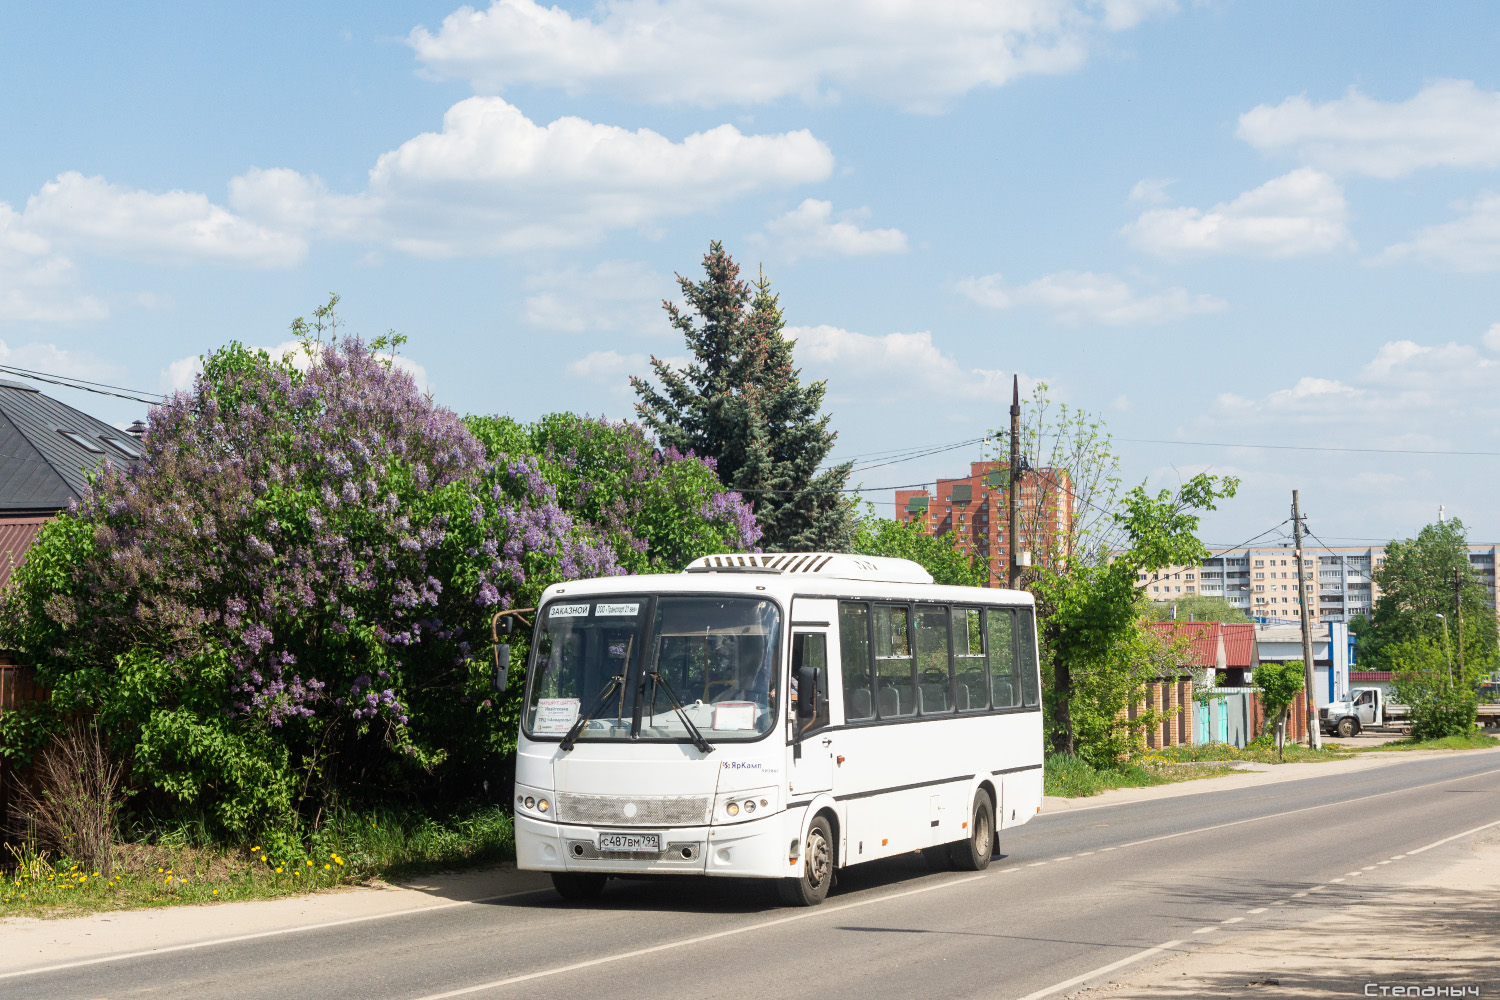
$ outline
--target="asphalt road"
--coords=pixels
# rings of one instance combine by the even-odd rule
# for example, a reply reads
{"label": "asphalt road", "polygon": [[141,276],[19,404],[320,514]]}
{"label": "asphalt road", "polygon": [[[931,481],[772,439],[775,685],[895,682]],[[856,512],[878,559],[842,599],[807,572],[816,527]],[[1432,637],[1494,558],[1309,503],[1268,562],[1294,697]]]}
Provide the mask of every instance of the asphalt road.
{"label": "asphalt road", "polygon": [[411,1000],[449,996],[632,1000],[672,998],[1020,998],[1162,946],[1189,947],[1248,929],[1303,921],[1401,882],[1462,844],[1419,849],[1500,819],[1500,753],[1430,758],[1321,778],[1047,815],[1003,836],[1002,853],[984,873],[929,872],[917,855],[850,869],[825,905],[801,911],[775,907],[760,884],[715,880],[615,881],[594,904],[566,904],[546,890],[478,905],[4,979],[0,997],[327,998]]}

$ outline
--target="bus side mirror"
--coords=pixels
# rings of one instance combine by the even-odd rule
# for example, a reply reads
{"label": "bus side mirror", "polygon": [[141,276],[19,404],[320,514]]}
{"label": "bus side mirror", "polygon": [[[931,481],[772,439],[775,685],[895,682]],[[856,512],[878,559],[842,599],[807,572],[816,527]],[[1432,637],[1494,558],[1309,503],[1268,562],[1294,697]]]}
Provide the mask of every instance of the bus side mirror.
{"label": "bus side mirror", "polygon": [[511,649],[508,643],[500,643],[495,645],[495,657],[491,683],[492,691],[497,694],[504,694],[508,685],[508,674],[511,656]]}
{"label": "bus side mirror", "polygon": [[816,714],[816,710],[818,673],[817,668],[810,666],[800,666],[797,674],[798,688],[797,717],[800,722],[806,722],[812,720]]}

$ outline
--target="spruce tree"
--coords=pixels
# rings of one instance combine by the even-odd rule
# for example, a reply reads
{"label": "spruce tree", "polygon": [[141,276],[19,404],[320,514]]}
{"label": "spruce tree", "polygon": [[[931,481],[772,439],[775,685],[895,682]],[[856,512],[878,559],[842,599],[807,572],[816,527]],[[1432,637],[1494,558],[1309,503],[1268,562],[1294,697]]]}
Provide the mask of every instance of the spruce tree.
{"label": "spruce tree", "polygon": [[820,412],[827,386],[820,380],[804,386],[793,363],[792,344],[783,336],[784,319],[777,299],[763,275],[753,284],[740,280],[739,267],[715,240],[702,261],[707,276],[699,283],[678,274],[685,307],[664,302],[672,326],[682,333],[694,359],[679,370],[653,356],[651,361],[659,389],[640,377],[630,379],[638,397],[637,414],[665,446],[715,459],[721,481],[753,504],[766,551],[847,551],[854,531],[853,499],[844,492],[852,462],[819,471],[837,437],[828,427],[830,416]]}

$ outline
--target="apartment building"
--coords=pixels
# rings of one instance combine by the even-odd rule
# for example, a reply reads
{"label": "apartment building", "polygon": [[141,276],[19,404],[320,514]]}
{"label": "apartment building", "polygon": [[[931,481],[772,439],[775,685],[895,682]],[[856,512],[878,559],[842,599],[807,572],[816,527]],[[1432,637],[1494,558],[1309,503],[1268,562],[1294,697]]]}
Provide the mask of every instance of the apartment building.
{"label": "apartment building", "polygon": [[[988,586],[1001,587],[1007,584],[1009,560],[1008,531],[1009,504],[1008,463],[997,461],[972,462],[969,476],[938,480],[933,490],[896,490],[896,519],[921,523],[925,531],[938,536],[952,531],[961,552],[978,554],[990,567]],[[1019,481],[1019,550],[1039,566],[1056,557],[1072,528],[1074,509],[1070,478],[1065,470],[1043,468],[1024,471]]]}
{"label": "apartment building", "polygon": [[[1298,593],[1296,559],[1291,542],[1217,552],[1196,566],[1172,566],[1155,573],[1139,573],[1137,583],[1151,600],[1166,603],[1190,594],[1220,597],[1257,618],[1298,620],[1302,601],[1305,596],[1315,621],[1346,622],[1360,614],[1368,615],[1380,593],[1372,574],[1384,564],[1384,547],[1354,546],[1325,547],[1308,545],[1304,553],[1304,592]],[[1492,606],[1496,597],[1496,567],[1500,544],[1470,544],[1469,562],[1476,577],[1485,582]]]}

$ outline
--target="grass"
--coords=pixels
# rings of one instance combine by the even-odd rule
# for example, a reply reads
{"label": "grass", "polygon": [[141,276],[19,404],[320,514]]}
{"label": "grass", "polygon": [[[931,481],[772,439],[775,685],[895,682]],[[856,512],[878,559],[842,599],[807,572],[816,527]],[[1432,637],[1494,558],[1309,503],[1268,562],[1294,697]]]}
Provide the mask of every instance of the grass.
{"label": "grass", "polygon": [[1379,745],[1359,748],[1359,752],[1403,751],[1437,749],[1461,750],[1486,748],[1500,746],[1500,738],[1477,732],[1467,736],[1452,736],[1426,740],[1411,738],[1402,739]]}
{"label": "grass", "polygon": [[1092,796],[1109,789],[1128,787],[1146,787],[1220,775],[1233,772],[1234,768],[1227,764],[1204,767],[1142,755],[1113,768],[1097,768],[1080,758],[1054,753],[1044,760],[1044,795],[1074,798]]}
{"label": "grass", "polygon": [[252,899],[269,899],[442,868],[507,860],[515,856],[512,818],[499,807],[489,806],[436,817],[391,811],[344,815],[315,834],[312,845],[293,849],[253,844],[238,851],[194,846],[182,835],[162,837],[152,844],[116,844],[113,853],[114,871],[107,877],[64,856],[53,856],[26,846],[9,848],[8,855],[0,858],[0,917],[63,917],[98,911]]}

